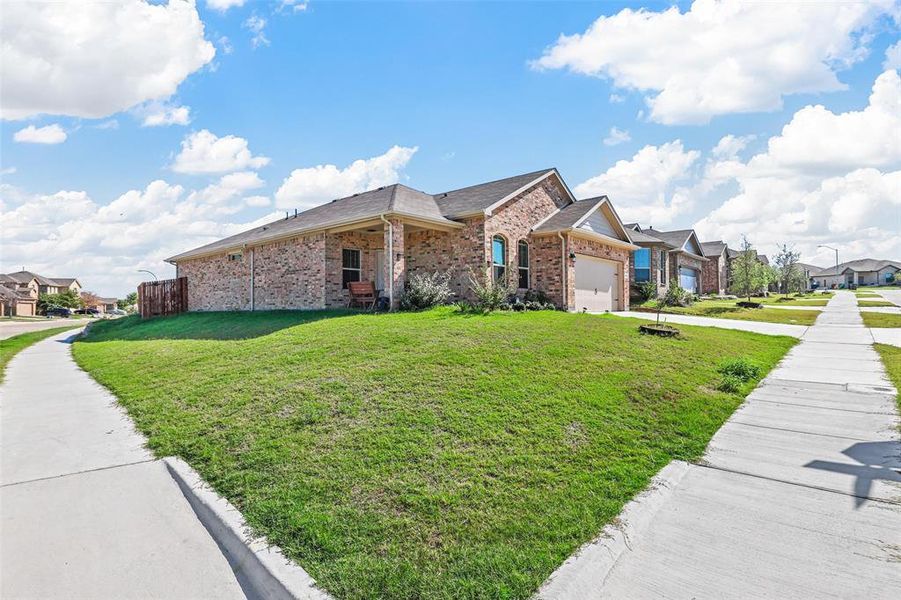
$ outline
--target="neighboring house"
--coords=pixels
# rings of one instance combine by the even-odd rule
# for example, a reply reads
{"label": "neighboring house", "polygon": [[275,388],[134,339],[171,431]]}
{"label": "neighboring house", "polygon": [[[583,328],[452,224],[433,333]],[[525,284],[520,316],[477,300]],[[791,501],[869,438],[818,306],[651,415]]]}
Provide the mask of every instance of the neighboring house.
{"label": "neighboring house", "polygon": [[0,276],[0,316],[35,316],[37,312],[37,305],[39,285],[35,278],[19,281],[23,278],[14,278],[5,274]]}
{"label": "neighboring house", "polygon": [[702,255],[709,260],[702,267],[702,293],[724,295],[728,289],[729,276],[728,267],[729,263],[726,243],[720,240],[711,242],[701,242]]}
{"label": "neighboring house", "polygon": [[804,279],[806,283],[806,287],[808,290],[812,289],[814,281],[813,277],[825,270],[821,267],[799,262],[796,266],[801,270]]}
{"label": "neighboring house", "polygon": [[873,285],[884,285],[901,277],[898,273],[901,269],[901,262],[888,260],[860,259],[839,264],[834,267],[824,268],[811,277],[816,288],[827,288],[846,287],[851,284],[860,286]]}
{"label": "neighboring house", "polygon": [[188,279],[188,310],[315,309],[344,306],[348,299],[346,288],[349,282],[368,280],[396,307],[409,277],[417,273],[450,272],[452,292],[459,298],[470,298],[469,271],[487,273],[496,280],[511,277],[522,293],[528,289],[544,292],[557,306],[570,310],[604,311],[629,309],[629,255],[636,247],[606,196],[577,202],[556,169],[548,169],[432,195],[397,184],[339,199],[166,259],[177,266],[177,275]]}
{"label": "neighboring house", "polygon": [[700,242],[693,230],[660,231],[652,228],[642,229],[638,223],[629,223],[627,227],[634,243],[641,247],[632,254],[630,273],[636,283],[649,280],[657,282],[658,296],[665,294],[671,282],[676,281],[682,288],[697,294],[703,293],[703,268],[708,259],[704,257]]}
{"label": "neighboring house", "polygon": [[21,271],[7,274],[8,277],[20,282],[25,282],[34,279],[38,284],[39,288],[38,290],[39,294],[56,294],[71,290],[80,295],[82,287],[76,278],[53,278],[47,277],[28,271],[23,270]]}
{"label": "neighboring house", "polygon": [[95,308],[102,313],[108,313],[113,310],[117,308],[117,298],[110,298],[98,297],[95,302],[90,308]]}

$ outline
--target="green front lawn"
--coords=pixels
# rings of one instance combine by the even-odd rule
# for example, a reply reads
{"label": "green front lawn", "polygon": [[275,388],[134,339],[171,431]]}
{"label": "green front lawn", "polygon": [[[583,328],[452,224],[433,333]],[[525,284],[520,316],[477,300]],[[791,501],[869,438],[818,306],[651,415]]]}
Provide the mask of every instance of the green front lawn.
{"label": "green front lawn", "polygon": [[896,398],[900,411],[901,409],[901,347],[885,344],[875,344],[876,349],[880,355],[890,380],[892,381],[897,391]]}
{"label": "green front lawn", "polygon": [[861,313],[865,326],[877,328],[901,328],[901,314],[868,312],[862,311]]}
{"label": "green front lawn", "polygon": [[[741,300],[702,300],[685,307],[668,307],[664,309],[664,313],[689,315],[764,322],[804,325],[812,325],[822,311],[816,310],[786,310],[778,308],[756,308],[750,309],[737,307],[735,303]],[[655,312],[655,301],[649,301],[638,307],[637,310]],[[791,303],[782,303],[786,305],[794,305]],[[755,303],[760,299],[754,299]]]}
{"label": "green front lawn", "polygon": [[880,300],[871,300],[863,298],[858,298],[858,307],[891,307],[896,306],[894,303],[887,301],[879,299]]}
{"label": "green front lawn", "polygon": [[0,340],[0,383],[4,378],[6,366],[16,354],[31,345],[37,342],[62,332],[79,327],[78,325],[71,325],[24,333]]}
{"label": "green front lawn", "polygon": [[374,315],[303,312],[191,314],[145,321],[132,317],[94,324],[87,339],[74,345],[77,362],[118,396],[158,456],[180,455],[244,513],[250,525],[297,560],[326,589],[339,598],[526,598],[580,545],[592,539],[659,470],[673,459],[694,460],[756,382],[746,383],[738,394],[719,391],[721,361],[743,356],[760,366],[762,378],[797,340],[726,330],[684,327],[681,340],[639,335],[639,320],[549,311],[472,316],[444,308],[425,312]]}

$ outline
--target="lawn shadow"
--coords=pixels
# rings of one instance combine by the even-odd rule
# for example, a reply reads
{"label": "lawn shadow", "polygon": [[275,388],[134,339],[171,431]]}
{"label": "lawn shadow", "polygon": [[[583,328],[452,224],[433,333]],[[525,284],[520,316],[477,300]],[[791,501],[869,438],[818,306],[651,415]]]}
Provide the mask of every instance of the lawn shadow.
{"label": "lawn shadow", "polygon": [[97,322],[78,340],[85,343],[115,341],[182,340],[242,340],[265,336],[280,330],[323,320],[355,316],[368,313],[346,309],[330,309],[326,310],[282,310],[262,311],[190,312],[172,316],[143,319],[137,315],[114,320]]}

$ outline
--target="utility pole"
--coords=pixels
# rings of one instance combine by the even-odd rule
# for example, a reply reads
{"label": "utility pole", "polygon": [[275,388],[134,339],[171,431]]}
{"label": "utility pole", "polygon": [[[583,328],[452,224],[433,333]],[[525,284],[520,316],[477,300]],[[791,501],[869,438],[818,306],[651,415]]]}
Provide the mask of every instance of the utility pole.
{"label": "utility pole", "polygon": [[825,248],[833,250],[835,253],[835,264],[836,268],[838,267],[839,263],[839,250],[836,248],[826,245],[818,245],[818,248]]}

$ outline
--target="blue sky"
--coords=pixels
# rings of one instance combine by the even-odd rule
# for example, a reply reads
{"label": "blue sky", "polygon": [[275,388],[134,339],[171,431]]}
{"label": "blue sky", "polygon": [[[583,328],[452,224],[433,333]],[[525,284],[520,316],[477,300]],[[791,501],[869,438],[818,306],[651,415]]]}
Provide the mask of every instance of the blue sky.
{"label": "blue sky", "polygon": [[[878,3],[852,17],[810,6],[809,26],[757,10],[734,13],[707,2],[706,10],[721,11],[720,26],[689,15],[692,3],[617,3],[309,2],[304,9],[272,3],[220,0],[196,6],[201,33],[184,18],[164,24],[154,35],[173,36],[172,44],[140,44],[140,34],[103,29],[87,31],[96,53],[79,62],[70,55],[81,51],[58,40],[58,70],[82,85],[32,92],[30,82],[47,75],[32,67],[4,67],[4,119],[0,124],[4,241],[0,266],[5,272],[24,266],[51,275],[78,275],[100,294],[125,294],[140,278],[133,271],[146,267],[170,275],[161,259],[292,206],[307,207],[339,193],[392,179],[431,193],[555,165],[579,196],[607,193],[624,217],[663,228],[699,227],[704,237],[731,241],[745,232],[767,253],[782,241],[797,245],[807,261],[826,261],[817,243],[840,243],[844,258],[901,258],[897,148],[890,141],[898,131],[896,91],[897,2]],[[173,166],[186,138],[201,131],[243,139],[256,161],[183,172]],[[26,10],[4,16],[3,34],[14,43],[29,24],[54,22],[53,13]],[[809,164],[820,147],[847,146],[846,129],[866,139],[859,155]],[[186,107],[191,117],[171,125],[143,126],[144,119],[162,107]],[[853,113],[867,110],[876,80],[883,74],[886,101],[863,120],[872,132],[852,123]],[[770,28],[780,29],[766,47],[729,43],[729,39]],[[298,173],[288,191],[277,193],[293,170],[334,164],[333,173],[311,185],[312,172]],[[236,193],[201,192],[231,173],[248,173]],[[763,187],[786,194],[786,209],[796,216],[773,227],[779,206],[761,195]],[[395,146],[407,152],[344,174],[351,162],[384,156]],[[768,142],[781,136],[793,154],[767,152]],[[38,26],[36,35],[62,33],[72,24]],[[691,28],[711,39],[693,50]],[[585,34],[568,46],[557,43],[560,35]],[[653,98],[677,98],[654,113]],[[738,141],[731,150],[716,145],[727,135]],[[111,228],[106,239],[79,232]],[[783,128],[797,118],[796,133],[782,136]],[[167,76],[172,79],[141,95],[144,88]],[[160,74],[167,61],[183,73]],[[774,47],[781,53],[765,61],[759,57]],[[126,15],[141,24],[142,8]],[[795,134],[811,143],[810,149],[793,141]],[[641,18],[622,10],[646,8]],[[129,239],[109,241],[127,228]],[[587,32],[603,17],[595,38]],[[21,130],[35,128],[31,143]],[[45,209],[63,216],[48,221]],[[114,211],[101,209],[119,199]]]}

